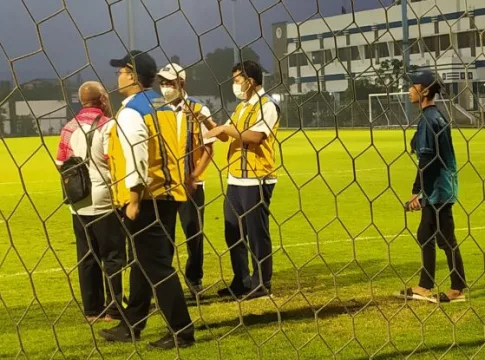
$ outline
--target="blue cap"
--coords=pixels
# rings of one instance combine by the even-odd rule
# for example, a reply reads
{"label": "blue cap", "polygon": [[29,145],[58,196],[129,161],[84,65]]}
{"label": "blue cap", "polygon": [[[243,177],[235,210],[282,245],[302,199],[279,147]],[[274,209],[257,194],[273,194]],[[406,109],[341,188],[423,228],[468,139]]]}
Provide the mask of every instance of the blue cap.
{"label": "blue cap", "polygon": [[157,68],[155,60],[147,53],[139,50],[134,50],[129,52],[126,56],[121,59],[114,59],[110,60],[110,66],[118,68],[127,67],[131,69],[139,75],[143,75],[151,78],[155,78],[157,72]]}
{"label": "blue cap", "polygon": [[427,88],[436,83],[437,83],[438,79],[437,78],[431,70],[427,69],[419,69],[417,70],[412,72],[408,74],[409,77],[413,85],[417,85],[419,84]]}

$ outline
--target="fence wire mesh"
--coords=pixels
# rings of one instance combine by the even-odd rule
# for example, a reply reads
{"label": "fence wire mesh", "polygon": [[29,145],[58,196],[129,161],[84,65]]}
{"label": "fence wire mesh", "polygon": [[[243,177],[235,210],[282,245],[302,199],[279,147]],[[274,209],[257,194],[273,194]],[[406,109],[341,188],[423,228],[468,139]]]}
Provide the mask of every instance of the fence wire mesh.
{"label": "fence wire mesh", "polygon": [[[0,358],[12,359],[153,359],[157,358],[210,359],[483,359],[485,306],[484,293],[484,176],[485,32],[485,7],[480,0],[371,1],[328,4],[328,0],[184,0],[160,2],[151,0],[47,1],[41,5],[27,0],[18,0],[2,6],[0,45],[0,159],[2,166],[0,181]],[[227,188],[227,144],[215,142],[213,160],[206,173],[205,196],[197,206],[197,221],[206,216],[201,233],[186,239],[177,217],[176,237],[172,238],[175,274],[154,283],[145,269],[140,269],[152,294],[176,277],[180,278],[195,334],[195,346],[164,351],[147,349],[144,344],[168,333],[159,299],[174,299],[167,290],[152,302],[140,342],[108,343],[98,333],[117,324],[106,312],[86,314],[80,290],[79,268],[89,262],[101,270],[106,294],[114,293],[114,279],[122,273],[124,297],[118,311],[134,296],[130,276],[139,262],[136,236],[127,236],[128,261],[122,269],[109,275],[90,229],[103,220],[72,217],[63,202],[60,178],[55,159],[60,129],[79,112],[78,89],[85,80],[98,80],[108,89],[113,110],[120,108],[122,98],[108,60],[121,57],[143,38],[142,51],[152,54],[160,68],[169,63],[180,63],[187,73],[186,88],[189,95],[199,98],[209,107],[217,124],[226,123],[237,105],[231,90],[233,65],[239,60],[256,60],[264,65],[263,89],[275,99],[281,111],[275,145],[278,180],[269,207],[271,254],[255,262],[260,269],[271,257],[273,265],[271,295],[251,300],[235,296],[219,297],[217,291],[232,283],[231,251],[226,244],[224,203],[232,201]],[[402,206],[410,198],[419,163],[410,145],[424,111],[406,102],[409,73],[426,67],[439,76],[443,89],[437,106],[450,122],[431,135],[440,145],[450,126],[457,160],[456,170],[439,151],[421,171],[421,179],[433,162],[459,180],[459,195],[453,207],[454,224],[450,231],[450,209],[438,203],[440,217],[430,216],[426,240],[415,231],[424,213],[406,212]],[[463,280],[457,255],[459,248],[466,271],[465,301],[454,304],[397,298],[392,294],[417,285],[420,275],[433,273],[432,268],[423,269],[423,256],[437,263],[433,294],[447,293],[451,281]],[[202,285],[193,297],[187,284],[187,244],[202,234],[204,263]],[[72,221],[86,234],[88,249],[79,257]],[[403,41],[402,1],[406,1],[409,42]],[[237,215],[238,225],[250,233],[246,224],[254,208]],[[116,222],[104,226],[111,234],[117,226],[128,232],[128,224]],[[250,259],[256,258],[253,247],[245,242]],[[448,263],[435,242],[452,260]],[[16,23],[28,24],[17,32]],[[433,196],[423,189],[425,200]],[[155,221],[161,225],[162,210]],[[131,336],[138,330],[130,324]],[[188,202],[198,201],[190,194]],[[402,59],[409,53],[410,63]]]}

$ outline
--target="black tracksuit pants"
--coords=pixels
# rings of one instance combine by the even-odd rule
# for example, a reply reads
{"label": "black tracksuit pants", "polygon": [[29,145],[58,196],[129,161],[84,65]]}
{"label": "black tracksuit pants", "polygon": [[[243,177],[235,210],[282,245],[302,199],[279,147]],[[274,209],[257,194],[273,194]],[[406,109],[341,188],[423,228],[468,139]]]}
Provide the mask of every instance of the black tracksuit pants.
{"label": "black tracksuit pants", "polygon": [[[115,212],[107,214],[92,216],[83,216],[73,215],[73,227],[76,238],[79,280],[84,311],[85,316],[99,316],[107,306],[107,314],[119,316],[119,309],[112,299],[121,307],[123,294],[121,269],[126,265],[125,235]],[[111,282],[112,293],[109,287]],[[105,273],[103,277],[103,268]]]}
{"label": "black tracksuit pants", "polygon": [[467,287],[465,277],[464,267],[461,253],[456,240],[455,233],[455,228],[452,210],[452,204],[447,204],[442,207],[439,205],[432,206],[428,205],[422,208],[421,221],[418,230],[417,237],[422,249],[422,257],[423,267],[419,284],[423,288],[430,289],[434,288],[436,261],[436,251],[435,244],[445,252],[450,272],[451,284],[451,288],[455,290],[462,290]]}
{"label": "black tracksuit pants", "polygon": [[174,253],[174,245],[176,220],[179,203],[174,201],[153,200],[145,200],[141,202],[139,216],[133,222],[125,217],[125,223],[131,234],[134,234],[132,243],[134,263],[131,268],[130,275],[130,293],[128,305],[125,312],[129,324],[139,331],[145,328],[152,296],[154,295],[169,327],[174,332],[179,332],[179,336],[189,338],[193,337],[194,330],[185,300],[181,284],[177,273],[172,264]]}
{"label": "black tracksuit pants", "polygon": [[178,211],[182,226],[187,242],[187,246],[188,258],[186,264],[185,275],[188,282],[194,285],[201,285],[203,276],[203,260],[204,256],[203,251],[203,242],[204,238],[203,231],[205,194],[203,185],[198,185],[193,194],[191,194],[192,199],[189,199],[181,204]]}
{"label": "black tracksuit pants", "polygon": [[[234,276],[231,287],[235,292],[243,292],[250,289],[256,289],[262,285],[271,290],[272,266],[272,247],[269,229],[269,207],[272,194],[275,184],[265,184],[253,186],[244,186],[228,185],[226,197],[224,202],[225,234],[226,243],[230,249],[230,253]],[[253,271],[252,277],[249,272],[248,253],[248,247],[252,261]]]}

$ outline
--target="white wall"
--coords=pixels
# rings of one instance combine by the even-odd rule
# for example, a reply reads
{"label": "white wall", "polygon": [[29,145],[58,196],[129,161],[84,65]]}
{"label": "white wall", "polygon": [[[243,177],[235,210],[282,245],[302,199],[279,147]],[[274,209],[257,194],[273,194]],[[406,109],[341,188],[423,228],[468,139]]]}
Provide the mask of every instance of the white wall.
{"label": "white wall", "polygon": [[35,117],[40,120],[41,131],[47,133],[52,125],[56,133],[59,132],[61,127],[64,125],[67,120],[67,111],[66,102],[62,100],[61,101],[55,100],[46,100],[44,101],[29,101],[28,104],[24,101],[19,101],[15,103],[15,107],[17,116],[28,115]]}

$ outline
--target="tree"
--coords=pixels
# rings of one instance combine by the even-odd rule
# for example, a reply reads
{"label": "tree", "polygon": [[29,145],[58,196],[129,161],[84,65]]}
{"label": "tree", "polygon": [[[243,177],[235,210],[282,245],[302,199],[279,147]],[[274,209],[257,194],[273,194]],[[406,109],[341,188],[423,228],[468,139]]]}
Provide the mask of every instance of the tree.
{"label": "tree", "polygon": [[17,133],[21,136],[30,136],[37,135],[37,125],[35,119],[30,115],[21,115],[15,117],[15,122],[17,126]]}
{"label": "tree", "polygon": [[4,108],[2,107],[0,107],[0,137],[5,137],[5,122],[7,121],[6,116],[6,112]]}
{"label": "tree", "polygon": [[[403,60],[394,59],[382,61],[379,69],[377,72],[379,76],[376,80],[376,83],[382,85],[385,89],[386,87],[388,92],[398,92],[401,78],[405,75],[404,70],[404,65]],[[410,65],[408,71],[414,71],[418,66]],[[383,91],[386,92],[386,90]]]}
{"label": "tree", "polygon": [[355,99],[356,101],[363,100],[368,100],[369,94],[378,93],[382,93],[386,91],[386,87],[382,85],[377,82],[372,82],[371,79],[366,77],[367,78],[360,78],[356,80],[348,86],[347,90],[343,93],[343,100],[347,103]]}
{"label": "tree", "polygon": [[[231,87],[232,69],[234,65],[234,52],[232,48],[227,47],[222,49],[218,48],[205,56],[203,61],[187,70],[187,89],[189,93],[201,96],[214,96],[218,97],[222,95],[223,102],[225,103],[234,98]],[[250,47],[242,49],[242,60],[252,60],[259,63],[260,58]]]}

